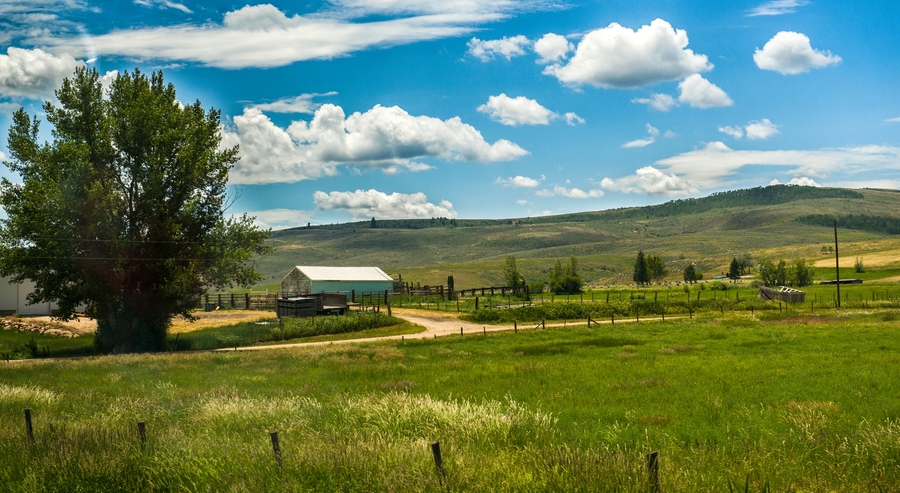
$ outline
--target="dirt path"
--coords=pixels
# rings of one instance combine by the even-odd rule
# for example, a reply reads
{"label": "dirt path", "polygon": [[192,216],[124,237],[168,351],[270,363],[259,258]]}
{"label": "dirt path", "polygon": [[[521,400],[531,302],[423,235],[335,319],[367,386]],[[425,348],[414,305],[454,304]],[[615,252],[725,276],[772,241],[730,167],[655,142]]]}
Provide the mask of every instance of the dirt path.
{"label": "dirt path", "polygon": [[[218,349],[217,351],[250,351],[338,344],[361,343],[390,340],[423,339],[434,338],[441,336],[459,335],[462,328],[462,334],[483,334],[488,332],[507,331],[515,330],[514,326],[477,324],[458,319],[455,314],[404,309],[393,309],[393,315],[397,317],[426,328],[424,332],[411,334],[342,340],[257,346]],[[545,325],[549,328],[557,328],[583,326],[587,326],[587,321],[569,322]],[[541,325],[539,323],[518,324],[518,330],[532,330]],[[600,324],[604,325],[611,324],[611,320],[591,321],[592,325]],[[635,319],[616,320],[616,323],[635,323]],[[642,318],[642,321],[657,321],[661,318]]]}

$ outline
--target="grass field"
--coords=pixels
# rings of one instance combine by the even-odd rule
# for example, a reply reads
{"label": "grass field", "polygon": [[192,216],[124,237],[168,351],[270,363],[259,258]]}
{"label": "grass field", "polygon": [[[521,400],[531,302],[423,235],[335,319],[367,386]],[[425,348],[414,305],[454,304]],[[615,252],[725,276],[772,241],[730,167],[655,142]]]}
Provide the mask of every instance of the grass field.
{"label": "grass field", "polygon": [[[900,491],[900,381],[895,376],[900,357],[900,314],[895,308],[872,311],[775,312],[704,314],[699,319],[511,332],[400,343],[393,342],[268,351],[97,357],[83,360],[10,362],[0,372],[0,488],[6,491],[510,491],[648,491],[645,453],[659,450],[661,491],[852,491]],[[428,444],[440,439],[447,476],[443,479],[436,471]],[[22,409],[33,410],[35,445],[27,445]],[[279,431],[283,467],[273,457],[269,433]],[[141,449],[136,422],[147,422],[147,446]]]}

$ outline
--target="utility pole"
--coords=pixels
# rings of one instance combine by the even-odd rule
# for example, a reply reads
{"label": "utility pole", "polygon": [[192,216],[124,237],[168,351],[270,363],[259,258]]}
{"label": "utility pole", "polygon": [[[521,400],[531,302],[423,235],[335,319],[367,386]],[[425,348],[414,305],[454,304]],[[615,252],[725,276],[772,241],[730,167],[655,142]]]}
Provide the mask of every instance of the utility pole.
{"label": "utility pole", "polygon": [[837,227],[837,221],[835,218],[834,223],[835,251],[836,276],[837,296],[837,308],[841,308],[840,285],[839,260],[838,244]]}

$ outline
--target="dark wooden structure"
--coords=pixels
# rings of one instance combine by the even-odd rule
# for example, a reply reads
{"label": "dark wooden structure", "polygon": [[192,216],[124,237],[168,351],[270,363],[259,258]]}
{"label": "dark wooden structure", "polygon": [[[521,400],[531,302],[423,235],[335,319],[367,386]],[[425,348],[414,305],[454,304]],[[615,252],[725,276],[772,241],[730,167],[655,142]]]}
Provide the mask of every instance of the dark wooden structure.
{"label": "dark wooden structure", "polygon": [[298,296],[278,299],[276,303],[276,314],[278,318],[287,317],[311,317],[319,315],[335,315],[342,314],[347,311],[348,307],[347,296],[341,293],[318,293],[313,295]]}

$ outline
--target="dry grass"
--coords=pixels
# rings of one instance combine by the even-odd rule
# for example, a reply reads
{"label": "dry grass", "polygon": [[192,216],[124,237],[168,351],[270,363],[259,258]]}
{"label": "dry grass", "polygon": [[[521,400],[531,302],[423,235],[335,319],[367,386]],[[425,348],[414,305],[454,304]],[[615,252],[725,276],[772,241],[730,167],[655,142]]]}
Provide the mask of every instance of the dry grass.
{"label": "dry grass", "polygon": [[[241,322],[275,318],[274,312],[266,311],[238,310],[228,310],[228,311],[194,312],[195,321],[191,322],[178,317],[174,318],[169,332],[173,334],[183,333],[208,328],[234,324]],[[95,320],[85,317],[63,322],[48,316],[37,316],[35,317],[23,317],[22,320],[39,324],[51,324],[58,329],[70,332],[76,335],[92,333],[96,331],[97,325]]]}

